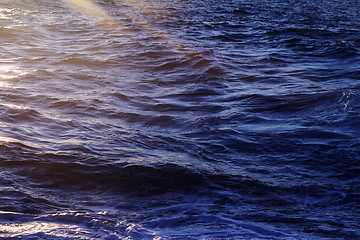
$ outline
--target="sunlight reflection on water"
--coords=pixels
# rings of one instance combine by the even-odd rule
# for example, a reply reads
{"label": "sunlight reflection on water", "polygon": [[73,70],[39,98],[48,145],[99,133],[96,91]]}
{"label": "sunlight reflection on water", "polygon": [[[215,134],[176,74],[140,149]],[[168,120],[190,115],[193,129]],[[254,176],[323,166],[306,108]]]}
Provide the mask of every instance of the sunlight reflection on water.
{"label": "sunlight reflection on water", "polygon": [[359,219],[353,211],[359,204],[357,197],[359,143],[358,104],[359,24],[350,17],[356,13],[346,7],[323,10],[323,2],[285,3],[281,1],[255,1],[111,0],[2,0],[0,5],[0,121],[0,239],[154,239],[164,236],[181,239],[254,238],[297,238],[312,239],[347,236],[359,240],[352,228],[359,225]]}
{"label": "sunlight reflection on water", "polygon": [[15,66],[11,65],[0,65],[0,80],[11,80],[17,77],[19,77],[27,74],[28,73]]}
{"label": "sunlight reflection on water", "polygon": [[0,9],[0,19],[10,19],[10,17],[8,15],[10,11],[7,9]]}
{"label": "sunlight reflection on water", "polygon": [[12,237],[28,235],[33,235],[39,233],[44,233],[45,236],[52,237],[75,237],[79,233],[88,233],[87,231],[75,225],[63,224],[54,223],[48,222],[30,222],[28,223],[2,224],[0,226],[0,233],[7,233],[2,236],[5,237]]}
{"label": "sunlight reflection on water", "polygon": [[79,12],[96,19],[100,21],[111,22],[109,23],[114,23],[116,22],[113,17],[104,10],[100,5],[95,2],[91,0],[62,0],[66,3],[75,9]]}

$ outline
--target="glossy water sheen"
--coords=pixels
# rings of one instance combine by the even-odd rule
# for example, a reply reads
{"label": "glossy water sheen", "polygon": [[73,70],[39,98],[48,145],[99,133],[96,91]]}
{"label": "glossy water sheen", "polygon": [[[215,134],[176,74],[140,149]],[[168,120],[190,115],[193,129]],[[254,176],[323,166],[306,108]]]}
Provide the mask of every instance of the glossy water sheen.
{"label": "glossy water sheen", "polygon": [[356,0],[154,0],[150,1],[120,0],[57,0],[0,0],[0,13],[0,236],[5,239],[224,239],[359,239],[360,234],[360,5]]}

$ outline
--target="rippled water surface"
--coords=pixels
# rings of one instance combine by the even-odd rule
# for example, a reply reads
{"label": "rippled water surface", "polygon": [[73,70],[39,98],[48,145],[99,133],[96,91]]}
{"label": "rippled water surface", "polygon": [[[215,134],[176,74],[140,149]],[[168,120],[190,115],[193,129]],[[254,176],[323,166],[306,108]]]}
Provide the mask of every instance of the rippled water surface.
{"label": "rippled water surface", "polygon": [[360,239],[360,2],[353,0],[274,0],[143,0],[0,0],[0,237],[7,239],[333,239]]}

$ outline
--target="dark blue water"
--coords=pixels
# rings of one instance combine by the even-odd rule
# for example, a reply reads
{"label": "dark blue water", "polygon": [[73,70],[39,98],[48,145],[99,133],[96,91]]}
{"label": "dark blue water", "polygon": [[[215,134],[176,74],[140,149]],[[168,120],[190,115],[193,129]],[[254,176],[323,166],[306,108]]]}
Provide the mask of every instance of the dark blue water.
{"label": "dark blue water", "polygon": [[355,0],[274,0],[158,0],[146,1],[124,0],[0,0],[0,238],[5,239],[360,239],[360,3]]}

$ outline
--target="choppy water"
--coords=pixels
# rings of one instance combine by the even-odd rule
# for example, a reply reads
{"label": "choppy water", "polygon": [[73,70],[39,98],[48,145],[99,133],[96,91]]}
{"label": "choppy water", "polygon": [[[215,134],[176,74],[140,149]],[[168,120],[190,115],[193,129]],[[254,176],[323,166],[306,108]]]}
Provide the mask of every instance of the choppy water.
{"label": "choppy water", "polygon": [[57,0],[0,0],[0,11],[0,236],[5,239],[299,239],[360,239],[360,3],[354,0],[274,0],[158,0],[146,1],[124,0]]}

